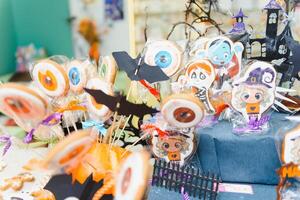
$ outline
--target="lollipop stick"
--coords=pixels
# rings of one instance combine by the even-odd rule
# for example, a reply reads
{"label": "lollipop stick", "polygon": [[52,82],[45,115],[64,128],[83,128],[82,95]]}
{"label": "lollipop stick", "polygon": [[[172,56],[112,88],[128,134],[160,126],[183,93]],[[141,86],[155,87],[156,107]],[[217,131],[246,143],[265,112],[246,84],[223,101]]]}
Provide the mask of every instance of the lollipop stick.
{"label": "lollipop stick", "polygon": [[144,135],[137,140],[131,145],[127,148],[126,149],[121,156],[121,159],[126,153],[127,152],[131,149],[130,148],[134,146],[139,142],[145,138],[147,138],[145,137],[149,134],[145,133]]}
{"label": "lollipop stick", "polygon": [[119,130],[121,124],[125,117],[123,116],[122,116],[119,121],[118,124],[118,125],[114,134],[113,141],[112,142],[112,146],[115,142],[116,137],[117,133],[117,130]]}

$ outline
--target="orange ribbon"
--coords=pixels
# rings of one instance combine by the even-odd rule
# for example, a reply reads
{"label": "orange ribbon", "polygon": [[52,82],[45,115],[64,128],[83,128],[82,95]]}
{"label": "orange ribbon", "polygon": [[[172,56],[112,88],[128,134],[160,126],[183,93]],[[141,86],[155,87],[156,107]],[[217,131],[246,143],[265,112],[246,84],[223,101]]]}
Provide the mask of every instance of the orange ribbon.
{"label": "orange ribbon", "polygon": [[145,124],[141,126],[141,128],[142,130],[150,133],[154,131],[157,131],[159,137],[161,138],[162,137],[166,137],[164,136],[168,135],[168,133],[164,131],[152,124]]}
{"label": "orange ribbon", "polygon": [[156,89],[154,88],[150,85],[144,80],[140,80],[139,82],[145,87],[146,87],[151,94],[159,101],[161,100],[160,96],[160,92]]}
{"label": "orange ribbon", "polygon": [[65,112],[66,111],[75,111],[77,110],[86,111],[86,107],[79,105],[79,101],[77,100],[72,100],[74,101],[70,101],[68,105],[64,107],[58,109],[56,112],[61,113]]}

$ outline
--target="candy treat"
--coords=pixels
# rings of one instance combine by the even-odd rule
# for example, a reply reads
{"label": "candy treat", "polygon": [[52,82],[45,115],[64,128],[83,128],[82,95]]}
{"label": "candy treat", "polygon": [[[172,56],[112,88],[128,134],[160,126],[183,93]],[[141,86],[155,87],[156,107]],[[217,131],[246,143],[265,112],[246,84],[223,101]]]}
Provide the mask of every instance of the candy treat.
{"label": "candy treat", "polygon": [[[104,104],[102,103],[98,103],[96,99],[92,96],[87,94],[87,108],[90,118],[96,120],[105,121],[111,117],[113,112]],[[89,80],[86,86],[86,88],[97,90],[99,90],[108,95],[114,95],[112,85],[98,78],[94,78]]]}
{"label": "candy treat", "polygon": [[200,102],[198,98],[191,94],[186,94],[182,93],[180,94],[174,94],[170,96],[165,99],[164,100],[161,106],[161,112],[166,122],[170,124],[172,126],[179,128],[190,128],[195,126],[203,119],[204,115],[204,111],[202,103]]}
{"label": "candy treat", "polygon": [[95,137],[90,134],[90,130],[88,129],[86,130],[81,130],[71,134],[68,136],[63,140],[56,145],[48,154],[45,158],[44,161],[43,165],[46,167],[62,167],[60,168],[66,167],[70,165],[75,162],[86,154],[88,150],[89,150],[95,139]]}
{"label": "candy treat", "polygon": [[84,88],[87,82],[88,78],[88,70],[92,70],[92,67],[87,64],[89,63],[85,62],[85,63],[78,60],[74,60],[68,63],[68,65],[67,71],[66,71],[68,76],[70,88],[73,92],[78,93],[79,93],[83,92],[83,88]]}
{"label": "candy treat", "polygon": [[64,64],[60,64],[53,60],[49,59],[39,61],[33,65],[33,68],[31,72],[32,78],[33,80],[39,88],[40,89],[46,94],[51,97],[56,97],[65,96],[68,92],[70,87],[69,82],[68,76],[63,65]]}
{"label": "candy treat", "polygon": [[264,62],[259,61],[255,61],[249,65],[246,71],[242,76],[242,77],[234,82],[233,85],[231,104],[234,109],[242,114],[245,120],[248,122],[252,120],[259,121],[264,113],[274,104],[275,96],[275,88],[276,72],[274,68],[271,64]]}
{"label": "candy treat", "polygon": [[148,65],[157,66],[161,68],[166,75],[170,77],[172,76],[180,69],[183,57],[183,53],[179,46],[177,44],[167,40],[163,40],[159,41],[152,41],[146,44],[145,61]]}
{"label": "candy treat", "polygon": [[196,60],[192,62],[187,66],[185,75],[187,79],[187,86],[192,87],[195,93],[195,97],[196,95],[204,105],[207,112],[210,113],[214,113],[215,111],[209,99],[208,94],[209,89],[212,85],[216,77],[214,68],[212,64],[207,60]]}
{"label": "candy treat", "polygon": [[149,173],[152,171],[151,166],[149,162],[150,157],[148,153],[144,151],[140,151],[142,152],[137,152],[130,155],[122,164],[118,173],[116,177],[116,187],[115,200],[142,200],[146,189],[148,184]]}
{"label": "candy treat", "polygon": [[100,64],[99,70],[101,75],[104,76],[105,81],[109,83],[114,84],[116,78],[117,70],[116,62],[113,56],[104,56],[101,61],[101,66]]}
{"label": "candy treat", "polygon": [[12,83],[6,83],[1,85],[0,86],[0,111],[6,115],[14,119],[18,125],[26,131],[30,131],[34,127],[47,115],[47,110],[48,104],[46,100],[36,92],[28,87],[20,84]]}
{"label": "candy treat", "polygon": [[216,69],[216,73],[217,75],[216,79],[218,84],[217,83],[217,88],[220,89],[225,81],[233,81],[234,77],[238,76],[241,70],[241,66],[242,54],[244,47],[241,42],[237,42],[233,43],[229,38],[222,36],[213,38],[207,42],[205,50],[201,49],[195,53],[197,57],[203,58],[207,58],[213,64]]}
{"label": "candy treat", "polygon": [[155,157],[164,159],[168,162],[173,162],[178,163],[182,165],[192,156],[195,151],[196,147],[196,142],[194,134],[194,129],[191,129],[186,132],[172,131],[165,130],[167,134],[163,136],[159,135],[159,131],[154,131],[152,134],[151,145],[151,149]]}

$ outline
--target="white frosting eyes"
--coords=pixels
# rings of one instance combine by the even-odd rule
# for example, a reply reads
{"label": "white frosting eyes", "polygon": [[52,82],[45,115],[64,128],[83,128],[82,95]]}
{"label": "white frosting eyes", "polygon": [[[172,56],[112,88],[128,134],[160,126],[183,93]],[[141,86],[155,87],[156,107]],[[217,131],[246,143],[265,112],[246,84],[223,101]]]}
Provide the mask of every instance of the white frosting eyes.
{"label": "white frosting eyes", "polygon": [[[95,120],[100,120],[104,121],[108,119],[112,114],[112,111],[106,106],[102,104],[98,104],[91,95],[88,95],[87,98],[87,107],[90,117]],[[100,79],[96,78],[89,80],[87,84],[87,88],[92,89],[102,90],[105,93],[109,95],[113,95],[113,90],[111,86],[106,82]]]}
{"label": "white frosting eyes", "polygon": [[63,66],[62,66],[55,62],[50,60],[42,60],[37,63],[33,66],[32,75],[32,77],[36,84],[43,92],[49,96],[54,97],[64,96],[67,92],[69,89],[69,82],[68,77],[64,70]]}
{"label": "white frosting eyes", "polygon": [[179,69],[181,64],[182,58],[182,53],[177,45],[169,41],[156,41],[147,45],[147,50],[145,56],[145,63],[152,66],[157,66],[161,68],[166,75],[170,77],[176,73]]}
{"label": "white frosting eyes", "polygon": [[83,89],[86,84],[87,80],[87,65],[84,63],[77,60],[72,60],[68,65],[67,74],[69,79],[70,89],[74,92],[79,93],[83,92]]}

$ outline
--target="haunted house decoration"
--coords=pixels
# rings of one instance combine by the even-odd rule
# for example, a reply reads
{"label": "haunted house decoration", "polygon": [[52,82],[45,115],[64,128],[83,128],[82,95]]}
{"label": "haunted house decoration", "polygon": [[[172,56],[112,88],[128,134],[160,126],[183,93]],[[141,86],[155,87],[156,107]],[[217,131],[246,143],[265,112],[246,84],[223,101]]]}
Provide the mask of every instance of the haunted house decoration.
{"label": "haunted house decoration", "polygon": [[282,59],[287,60],[290,54],[290,51],[287,45],[286,38],[287,36],[292,38],[292,35],[289,23],[287,23],[284,29],[281,34],[277,35],[278,25],[280,14],[283,11],[281,6],[275,0],[271,0],[263,9],[267,11],[266,38],[250,38],[247,43],[246,48],[246,54],[248,59],[256,59],[264,61],[269,61]]}

